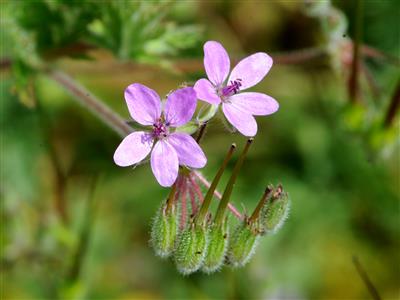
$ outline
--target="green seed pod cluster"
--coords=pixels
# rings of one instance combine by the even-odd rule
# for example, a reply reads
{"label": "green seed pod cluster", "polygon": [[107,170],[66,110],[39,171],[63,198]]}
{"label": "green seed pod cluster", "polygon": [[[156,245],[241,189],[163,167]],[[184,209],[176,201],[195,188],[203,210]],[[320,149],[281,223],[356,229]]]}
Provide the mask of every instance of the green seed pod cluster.
{"label": "green seed pod cluster", "polygon": [[258,231],[253,228],[249,223],[245,221],[237,226],[229,242],[228,256],[228,260],[230,264],[234,267],[242,267],[248,263],[255,252],[258,242],[260,235]]}
{"label": "green seed pod cluster", "polygon": [[178,209],[175,205],[170,208],[172,209],[167,209],[167,207],[164,203],[158,211],[153,221],[151,233],[151,243],[155,251],[156,255],[165,258],[169,257],[173,253],[175,246],[176,240],[178,232],[178,218],[179,216]]}
{"label": "green seed pod cluster", "polygon": [[260,239],[264,235],[277,232],[282,226],[288,215],[290,201],[288,195],[279,184],[276,188],[270,184],[267,188],[251,216],[243,216],[232,232],[226,216],[220,219],[216,217],[212,218],[209,212],[203,215],[197,210],[195,214],[191,214],[188,221],[182,211],[185,207],[176,203],[168,206],[168,202],[161,207],[154,218],[151,235],[151,243],[157,255],[164,258],[171,256],[179,272],[186,276],[199,270],[209,275],[219,270],[226,264],[233,268],[239,268],[245,266],[251,259],[254,254]]}
{"label": "green seed pod cluster", "polygon": [[224,263],[228,244],[229,236],[229,229],[226,219],[221,226],[214,224],[210,226],[209,237],[209,244],[207,253],[202,267],[202,271],[209,274],[214,272],[220,269]]}
{"label": "green seed pod cluster", "polygon": [[290,203],[288,193],[284,192],[282,186],[280,185],[275,189],[273,191],[271,197],[267,202],[261,211],[261,215],[259,221],[260,226],[260,230],[262,234],[271,233],[276,233],[283,225],[288,216],[290,208]]}
{"label": "green seed pod cluster", "polygon": [[192,273],[198,270],[202,265],[207,252],[209,241],[209,231],[207,226],[203,226],[192,223],[180,233],[177,244],[176,250],[174,255],[175,261],[177,268],[182,274],[187,275]]}

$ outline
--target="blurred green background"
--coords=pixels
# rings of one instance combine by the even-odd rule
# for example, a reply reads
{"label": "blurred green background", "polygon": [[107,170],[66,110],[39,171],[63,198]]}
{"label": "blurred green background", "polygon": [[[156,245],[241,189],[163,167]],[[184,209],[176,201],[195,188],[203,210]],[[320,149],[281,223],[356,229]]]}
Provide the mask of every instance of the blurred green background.
{"label": "blurred green background", "polygon": [[[388,118],[398,98],[394,96],[399,81],[400,1],[277,1],[66,1],[44,0],[40,1],[1,1],[1,299],[372,299],[351,258],[357,256],[382,299],[400,299],[399,132],[398,114]],[[231,55],[232,63],[249,54],[259,51],[267,52],[275,58],[274,66],[264,80],[252,90],[272,95],[280,104],[280,110],[272,116],[258,118],[259,131],[234,190],[232,202],[242,210],[242,204],[252,211],[267,184],[281,182],[290,195],[292,202],[290,217],[278,234],[263,238],[252,261],[242,269],[233,270],[227,267],[212,276],[199,273],[185,277],[178,274],[172,262],[155,257],[149,245],[150,222],[168,191],[157,184],[147,164],[134,168],[119,168],[113,162],[112,156],[121,138],[78,103],[61,85],[49,76],[48,67],[66,72],[124,118],[130,120],[122,94],[126,86],[134,82],[145,84],[163,95],[185,82],[191,84],[204,75],[202,45],[208,39],[219,40]],[[246,138],[228,132],[220,121],[215,119],[210,124],[201,145],[210,161],[202,172],[209,180],[214,175],[230,143],[235,142],[242,146]],[[362,65],[357,99],[348,97],[352,50],[341,45],[352,38],[376,50],[375,55],[361,55]]]}

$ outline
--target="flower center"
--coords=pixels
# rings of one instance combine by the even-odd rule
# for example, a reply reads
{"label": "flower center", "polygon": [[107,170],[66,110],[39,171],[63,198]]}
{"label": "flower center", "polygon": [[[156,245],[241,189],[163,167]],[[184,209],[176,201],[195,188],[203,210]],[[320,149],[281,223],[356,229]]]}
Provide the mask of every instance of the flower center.
{"label": "flower center", "polygon": [[169,133],[169,129],[167,125],[160,119],[156,121],[158,122],[153,124],[153,129],[152,133],[155,138],[166,138]]}
{"label": "flower center", "polygon": [[235,80],[230,82],[230,84],[223,88],[221,92],[221,96],[225,98],[229,97],[237,93],[239,90],[242,84],[241,81],[243,80],[239,79],[237,79]]}

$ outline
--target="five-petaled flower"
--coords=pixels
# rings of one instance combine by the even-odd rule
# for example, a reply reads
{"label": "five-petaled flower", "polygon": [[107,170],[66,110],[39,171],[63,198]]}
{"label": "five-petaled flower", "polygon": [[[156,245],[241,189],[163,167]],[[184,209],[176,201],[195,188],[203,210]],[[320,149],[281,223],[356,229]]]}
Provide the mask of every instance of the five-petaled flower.
{"label": "five-petaled flower", "polygon": [[162,109],[162,103],[157,93],[151,89],[141,84],[135,83],[127,87],[125,91],[125,98],[130,114],[134,120],[142,125],[151,126],[149,132],[141,131],[137,131],[126,136],[116,150],[114,156],[114,160],[116,164],[123,167],[133,165],[141,161],[151,152],[151,166],[153,173],[160,185],[165,186],[171,186],[175,181],[178,175],[179,164],[194,168],[201,168],[205,166],[207,160],[202,150],[196,142],[189,134],[177,132],[173,132],[174,128],[186,124],[193,116],[196,106],[197,99],[194,89],[190,87],[179,89],[171,93],[167,98],[164,109]]}
{"label": "five-petaled flower", "polygon": [[204,46],[204,65],[209,80],[205,79],[201,79],[197,81],[194,87],[198,98],[211,104],[218,104],[222,103],[222,111],[229,122],[241,133],[246,136],[254,136],[257,132],[257,124],[253,115],[268,115],[278,111],[279,105],[276,100],[269,96],[261,93],[252,92],[238,93],[240,91],[253,86],[260,82],[268,72],[272,66],[273,62],[272,58],[265,53],[260,52],[249,56],[240,61],[233,69],[227,81],[226,82],[230,69],[230,60],[226,51],[220,43],[213,41],[207,41]]}

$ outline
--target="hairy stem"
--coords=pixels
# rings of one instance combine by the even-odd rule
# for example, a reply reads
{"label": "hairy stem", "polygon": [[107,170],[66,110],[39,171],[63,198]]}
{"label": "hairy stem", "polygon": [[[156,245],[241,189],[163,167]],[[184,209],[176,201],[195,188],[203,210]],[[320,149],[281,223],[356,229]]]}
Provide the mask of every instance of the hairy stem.
{"label": "hairy stem", "polygon": [[81,85],[64,72],[56,70],[46,70],[46,74],[52,79],[58,83],[62,86],[81,104],[86,107],[103,122],[115,131],[121,136],[124,137],[132,132],[133,130],[120,116],[113,111],[100,100],[89,92],[86,88]]}

